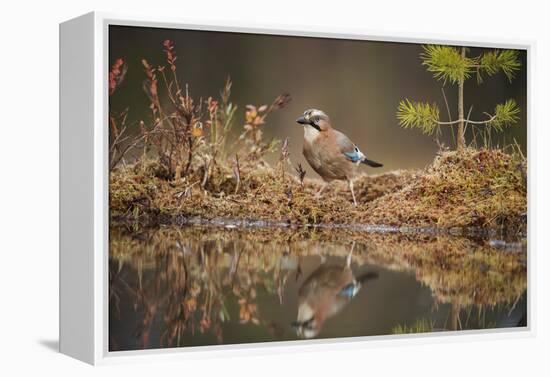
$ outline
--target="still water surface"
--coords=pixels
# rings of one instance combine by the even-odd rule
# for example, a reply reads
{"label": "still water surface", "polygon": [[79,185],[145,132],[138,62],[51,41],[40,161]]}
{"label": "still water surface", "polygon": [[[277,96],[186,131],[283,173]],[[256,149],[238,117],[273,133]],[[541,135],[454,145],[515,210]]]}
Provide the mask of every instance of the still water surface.
{"label": "still water surface", "polygon": [[115,227],[110,234],[109,283],[109,346],[111,351],[190,346],[395,334],[406,332],[427,332],[526,326],[526,248],[521,239],[509,242],[428,235],[370,234],[340,231],[263,229],[231,229],[200,227],[177,228],[171,227],[137,232]]}

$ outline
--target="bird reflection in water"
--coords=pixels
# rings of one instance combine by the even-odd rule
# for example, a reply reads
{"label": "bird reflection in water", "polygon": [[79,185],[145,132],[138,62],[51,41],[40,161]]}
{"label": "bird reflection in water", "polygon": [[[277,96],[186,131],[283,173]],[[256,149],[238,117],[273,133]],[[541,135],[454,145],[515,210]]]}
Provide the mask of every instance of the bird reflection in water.
{"label": "bird reflection in water", "polygon": [[351,268],[351,263],[353,250],[353,246],[344,265],[323,263],[305,280],[299,289],[298,294],[298,311],[297,320],[291,324],[299,337],[308,339],[316,337],[321,330],[325,321],[338,313],[354,298],[365,283],[369,280],[378,278],[378,273],[370,272],[355,277]]}

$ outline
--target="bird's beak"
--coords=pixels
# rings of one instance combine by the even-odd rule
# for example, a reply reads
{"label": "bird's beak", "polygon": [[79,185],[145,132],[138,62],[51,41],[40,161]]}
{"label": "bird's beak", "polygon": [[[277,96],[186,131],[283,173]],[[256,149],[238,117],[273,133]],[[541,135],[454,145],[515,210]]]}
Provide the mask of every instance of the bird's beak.
{"label": "bird's beak", "polygon": [[300,116],[300,117],[296,119],[296,122],[303,125],[308,124],[309,124],[309,122],[304,116]]}

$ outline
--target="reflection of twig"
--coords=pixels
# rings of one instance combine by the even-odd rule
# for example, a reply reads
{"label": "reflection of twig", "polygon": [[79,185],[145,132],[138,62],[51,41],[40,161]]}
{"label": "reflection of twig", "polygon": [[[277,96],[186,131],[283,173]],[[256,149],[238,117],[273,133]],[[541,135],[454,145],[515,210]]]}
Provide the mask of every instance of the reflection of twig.
{"label": "reflection of twig", "polygon": [[468,310],[467,315],[466,317],[464,326],[466,326],[467,327],[469,322],[472,310],[472,308],[471,306]]}
{"label": "reflection of twig", "polygon": [[[148,321],[154,319],[149,336],[149,347],[157,346],[162,334],[161,346],[190,343],[194,333],[208,334],[208,339],[215,335],[218,342],[222,342],[222,328],[240,322],[272,326],[265,316],[264,300],[267,295],[287,307],[286,283],[297,287],[308,269],[310,258],[318,253],[321,237],[312,240],[310,232],[274,235],[273,229],[247,231],[246,238],[240,233],[226,230],[179,229],[175,230],[162,228],[153,232],[143,231],[146,236],[134,234],[122,238],[113,232],[111,250],[113,261],[124,261],[124,269],[122,275],[136,291],[127,289],[124,282],[116,279],[111,287],[111,295],[113,327],[120,326],[117,336],[121,336],[129,321],[140,330],[145,342]],[[478,264],[464,262],[463,255],[468,259],[471,250],[481,250],[491,257],[491,266],[503,263],[516,256],[502,253],[494,261],[491,250],[484,245],[478,246],[467,240],[450,241],[444,236],[421,238],[422,243],[398,235],[369,236],[370,243],[353,233],[344,233],[349,241],[343,244],[340,240],[345,237],[334,238],[335,246],[326,253],[356,266],[379,263],[394,266],[399,271],[417,270],[416,279],[431,287],[433,294],[432,310],[441,309],[443,317],[436,321],[439,329],[450,329],[452,320],[457,328],[476,328],[477,305],[488,307],[501,302],[510,303],[498,310],[506,313],[514,299],[516,307],[522,306],[521,296],[517,301],[518,292],[502,297],[500,287],[480,287],[487,282],[479,279]],[[120,295],[122,318],[116,318],[115,294]],[[143,284],[140,290],[135,272],[143,266]],[[456,305],[454,316],[446,315],[449,299]],[[438,254],[436,260],[429,259],[424,250]],[[117,266],[115,262],[111,266],[112,278],[116,276]],[[236,301],[240,299],[238,316],[234,315]],[[473,266],[475,275],[464,274]],[[152,306],[156,307],[156,316],[151,318]],[[451,247],[452,253],[446,255],[445,246]],[[292,263],[286,264],[286,256],[292,256]],[[515,279],[505,274],[503,281]],[[522,277],[524,270],[513,270]],[[281,237],[287,238],[287,245],[282,244]],[[175,251],[179,239],[181,244],[177,247],[184,252]],[[323,230],[318,230],[320,236],[326,236]],[[513,284],[523,286],[523,279],[518,282]],[[130,228],[126,232],[137,232]],[[117,348],[113,340],[113,349]]]}
{"label": "reflection of twig", "polygon": [[351,249],[346,259],[346,266],[348,269],[351,265],[351,264],[353,253],[355,246],[355,241],[352,241],[352,244]]}
{"label": "reflection of twig", "polygon": [[510,316],[512,312],[515,308],[521,297],[521,294],[519,294],[514,302],[512,306],[508,312],[508,316]]}
{"label": "reflection of twig", "polygon": [[[277,280],[278,280],[278,285],[277,292],[280,304],[283,305],[284,301],[284,289],[289,276],[287,271],[287,273],[281,278],[280,274]],[[282,259],[280,263],[281,264],[282,263]]]}
{"label": "reflection of twig", "polygon": [[[119,269],[116,273],[111,270],[111,266],[109,266],[110,270],[109,273],[109,305],[112,305],[115,309],[117,313],[117,318],[120,318],[120,302],[121,300],[116,288],[115,287],[115,281],[120,279],[120,262],[119,265]],[[111,304],[111,299],[113,302],[113,304]]]}
{"label": "reflection of twig", "polygon": [[299,281],[298,280],[301,276],[303,272],[301,266],[301,257],[298,257],[298,262],[297,266],[296,271],[295,281]]}
{"label": "reflection of twig", "polygon": [[234,265],[232,260],[232,265],[230,271],[231,276],[230,279],[231,282],[230,285],[233,290],[236,273],[237,273],[241,255],[239,251],[237,251],[236,242],[233,242],[234,256]]}

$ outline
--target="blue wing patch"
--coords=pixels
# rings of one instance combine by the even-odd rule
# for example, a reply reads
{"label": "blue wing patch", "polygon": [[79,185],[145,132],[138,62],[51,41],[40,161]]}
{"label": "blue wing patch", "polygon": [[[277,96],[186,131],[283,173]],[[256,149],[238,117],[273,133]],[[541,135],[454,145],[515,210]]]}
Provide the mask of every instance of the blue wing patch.
{"label": "blue wing patch", "polygon": [[357,284],[351,283],[347,285],[339,292],[340,297],[341,296],[343,296],[349,298],[353,298],[358,292],[360,288],[361,287]]}
{"label": "blue wing patch", "polygon": [[349,160],[353,162],[357,162],[361,160],[362,158],[363,157],[361,151],[360,153],[356,147],[353,151],[349,152],[345,152],[344,154]]}

